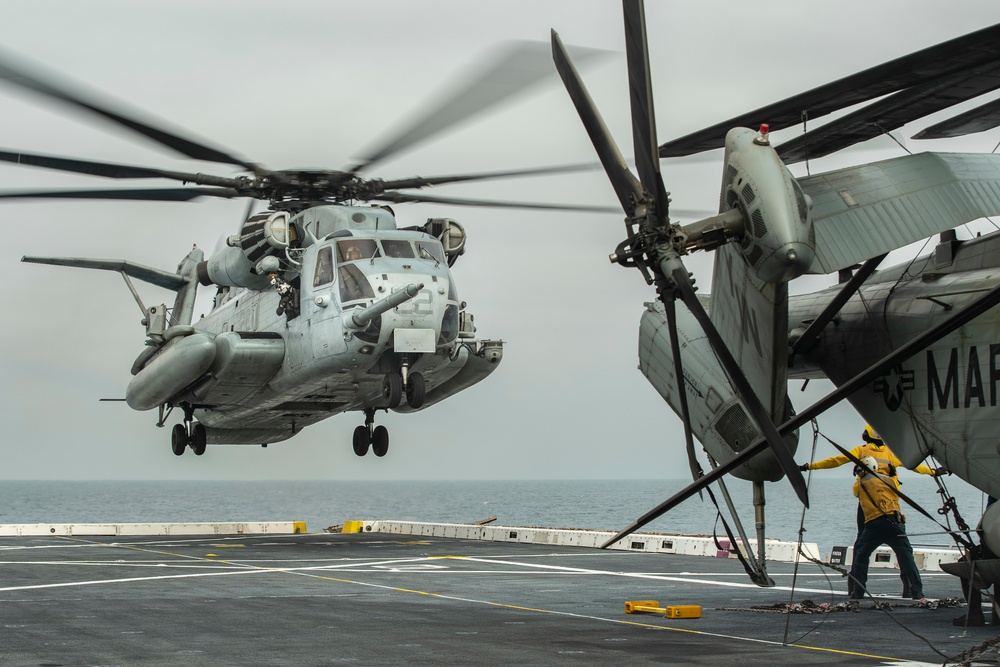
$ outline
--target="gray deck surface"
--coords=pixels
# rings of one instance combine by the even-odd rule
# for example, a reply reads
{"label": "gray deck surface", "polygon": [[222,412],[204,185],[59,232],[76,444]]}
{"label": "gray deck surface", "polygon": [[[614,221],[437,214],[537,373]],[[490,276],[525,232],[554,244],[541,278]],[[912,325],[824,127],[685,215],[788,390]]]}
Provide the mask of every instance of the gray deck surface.
{"label": "gray deck surface", "polygon": [[[791,564],[770,564],[777,588],[763,589],[751,584],[736,560],[384,535],[323,533],[295,536],[185,537],[0,537],[0,664],[5,666],[152,665],[741,665],[885,664],[900,659],[940,665],[948,657],[998,636],[991,626],[964,631],[950,621],[965,610],[899,607],[890,614],[873,609],[814,615],[761,613],[741,609],[787,601],[844,602],[844,580],[813,565],[800,568],[794,598],[790,598]],[[702,619],[670,620],[654,615],[625,615],[625,600],[656,599],[663,605],[702,605]],[[939,598],[959,596],[958,580],[943,573],[924,573],[926,594]],[[875,569],[869,585],[875,593],[899,594],[898,572]]]}

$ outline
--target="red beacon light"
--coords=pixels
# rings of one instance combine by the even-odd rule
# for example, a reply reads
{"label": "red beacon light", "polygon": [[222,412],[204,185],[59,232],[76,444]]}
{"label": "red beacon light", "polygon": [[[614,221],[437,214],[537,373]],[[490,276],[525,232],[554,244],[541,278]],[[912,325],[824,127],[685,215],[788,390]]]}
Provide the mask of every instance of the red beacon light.
{"label": "red beacon light", "polygon": [[753,142],[758,145],[769,145],[769,125],[766,123],[762,123],[758,132]]}

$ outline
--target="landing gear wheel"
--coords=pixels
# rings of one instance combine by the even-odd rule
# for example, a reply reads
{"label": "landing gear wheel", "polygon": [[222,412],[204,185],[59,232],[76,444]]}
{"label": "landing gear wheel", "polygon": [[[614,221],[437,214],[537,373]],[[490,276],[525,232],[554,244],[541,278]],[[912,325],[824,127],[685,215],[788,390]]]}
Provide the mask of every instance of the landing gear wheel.
{"label": "landing gear wheel", "polygon": [[171,434],[171,449],[176,456],[180,456],[183,455],[188,443],[188,437],[185,428],[183,424],[175,424],[172,429]]}
{"label": "landing gear wheel", "polygon": [[409,373],[406,391],[407,404],[412,408],[416,409],[422,407],[425,401],[426,385],[422,373]]}
{"label": "landing gear wheel", "polygon": [[386,408],[393,409],[400,405],[403,393],[403,385],[401,376],[397,373],[393,372],[389,372],[384,376],[383,383],[383,396],[386,402]]}
{"label": "landing gear wheel", "polygon": [[368,426],[361,425],[356,428],[353,435],[353,445],[354,453],[358,456],[366,456],[370,443],[370,438]]}
{"label": "landing gear wheel", "polygon": [[389,434],[387,428],[384,426],[380,425],[374,428],[372,435],[372,452],[378,457],[382,457],[387,454],[389,446]]}
{"label": "landing gear wheel", "polygon": [[207,444],[207,435],[206,428],[200,423],[194,423],[191,429],[191,445],[194,455],[201,456],[205,453]]}

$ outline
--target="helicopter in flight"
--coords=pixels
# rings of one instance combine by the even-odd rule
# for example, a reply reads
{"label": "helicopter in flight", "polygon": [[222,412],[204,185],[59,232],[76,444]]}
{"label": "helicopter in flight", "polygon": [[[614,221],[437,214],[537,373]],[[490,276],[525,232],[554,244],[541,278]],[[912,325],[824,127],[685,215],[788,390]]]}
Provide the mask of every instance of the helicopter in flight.
{"label": "helicopter in flight", "polygon": [[[470,200],[419,194],[411,191],[439,184],[571,171],[577,166],[385,180],[360,176],[371,165],[536,83],[552,70],[542,44],[520,43],[506,50],[476,82],[456,92],[346,170],[305,169],[275,170],[141,119],[97,94],[41,74],[10,56],[0,57],[0,81],[111,122],[192,159],[236,167],[244,174],[231,176],[190,173],[4,149],[0,160],[15,164],[112,179],[156,179],[180,182],[183,187],[8,191],[0,193],[0,199],[82,199],[181,202],[210,198],[251,200],[238,230],[208,256],[195,246],[172,272],[117,259],[25,256],[23,262],[120,272],[143,315],[145,346],[133,362],[124,401],[136,411],[158,411],[157,426],[163,427],[176,409],[183,418],[171,428],[170,446],[175,455],[204,454],[209,444],[268,444],[287,440],[307,426],[343,412],[362,412],[365,422],[355,428],[352,440],[354,454],[385,456],[389,448],[388,428],[374,423],[377,411],[411,412],[425,409],[478,383],[495,371],[503,356],[502,340],[477,336],[473,316],[460,296],[450,269],[466,249],[466,229],[453,218],[432,218],[420,226],[399,227],[391,204],[434,202],[457,205],[539,209],[590,210],[595,207]],[[132,281],[142,281],[177,293],[172,303],[145,304]],[[198,287],[214,289],[213,308],[197,320],[194,315]],[[253,213],[252,204],[264,200],[268,209]]]}
{"label": "helicopter in flight", "polygon": [[[996,412],[1000,349],[1000,231],[959,242],[954,228],[1000,211],[1000,155],[971,153],[919,153],[818,174],[794,177],[787,165],[827,155],[1000,87],[1000,24],[979,30],[658,145],[643,0],[623,0],[636,177],[628,167],[556,32],[552,32],[553,59],[624,210],[627,237],[609,257],[614,264],[637,269],[656,290],[657,300],[646,304],[639,328],[639,369],[680,418],[694,482],[608,540],[611,545],[717,481],[740,533],[749,576],[760,586],[774,585],[766,570],[764,483],[787,477],[802,503],[808,506],[807,484],[794,458],[800,428],[845,398],[911,469],[930,455],[959,477],[995,498],[1000,491],[1000,420]],[[724,147],[718,214],[684,226],[670,220],[670,198],[661,175],[660,159],[692,154]],[[959,136],[1000,126],[1000,105],[994,100],[928,127],[914,138],[924,139]],[[722,480],[729,473],[752,482],[756,529],[756,557]],[[805,409],[796,410],[788,394],[789,379],[828,378],[836,389]],[[711,295],[697,294],[683,258],[696,250],[715,253]],[[889,252],[937,234],[941,239],[930,255],[896,267],[876,270]],[[776,146],[770,134],[870,100],[877,100]],[[789,296],[789,284],[801,275],[838,273],[839,285],[815,293]],[[982,522],[987,546],[1000,554],[1000,513],[987,513]],[[705,449],[713,469],[704,474],[695,455],[695,436]]]}

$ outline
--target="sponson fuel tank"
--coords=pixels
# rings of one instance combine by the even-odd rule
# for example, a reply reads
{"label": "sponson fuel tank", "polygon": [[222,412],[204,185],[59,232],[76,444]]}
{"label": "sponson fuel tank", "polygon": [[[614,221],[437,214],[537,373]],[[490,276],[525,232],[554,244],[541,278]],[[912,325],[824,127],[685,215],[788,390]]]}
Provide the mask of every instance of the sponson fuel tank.
{"label": "sponson fuel tank", "polygon": [[199,402],[214,397],[216,402],[235,402],[258,389],[277,372],[284,357],[284,341],[277,333],[229,332],[217,335],[198,332],[190,327],[175,327],[181,331],[172,335],[170,329],[165,336],[168,340],[158,353],[145,362],[142,354],[136,365],[137,372],[126,392],[126,402],[135,410],[148,410],[177,399]]}
{"label": "sponson fuel tank", "polygon": [[192,333],[170,338],[156,355],[151,358],[135,376],[126,390],[126,402],[133,410],[149,410],[165,403],[173,396],[195,381],[211,367],[216,355],[216,347],[212,336],[204,333]]}

